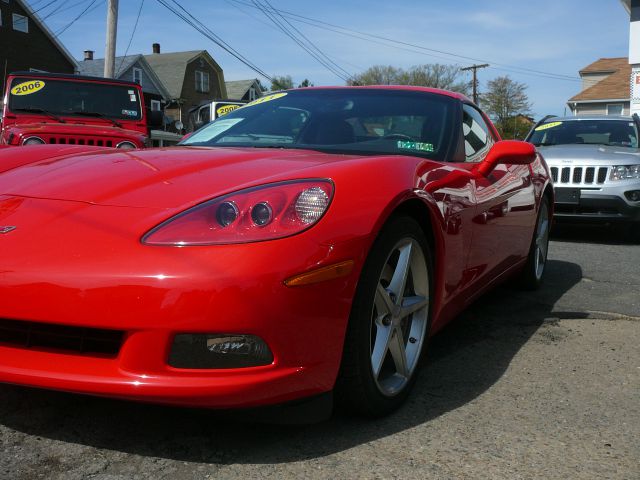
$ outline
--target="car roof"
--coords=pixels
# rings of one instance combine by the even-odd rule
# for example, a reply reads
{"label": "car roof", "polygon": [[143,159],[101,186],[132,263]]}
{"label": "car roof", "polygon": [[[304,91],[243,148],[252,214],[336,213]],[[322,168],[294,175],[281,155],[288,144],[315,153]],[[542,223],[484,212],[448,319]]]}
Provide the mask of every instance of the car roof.
{"label": "car roof", "polygon": [[393,90],[412,91],[417,91],[442,95],[472,103],[468,97],[460,93],[441,89],[419,86],[397,85],[368,85],[366,86],[329,86],[305,87],[304,90],[347,89]]}

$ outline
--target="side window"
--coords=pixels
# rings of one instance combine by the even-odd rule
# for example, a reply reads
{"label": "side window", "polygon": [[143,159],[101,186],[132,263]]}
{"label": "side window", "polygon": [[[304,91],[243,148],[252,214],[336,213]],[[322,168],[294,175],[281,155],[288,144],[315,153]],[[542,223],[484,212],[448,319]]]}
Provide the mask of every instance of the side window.
{"label": "side window", "polygon": [[466,104],[463,107],[463,129],[465,153],[466,162],[478,162],[482,160],[494,142],[489,129],[484,119],[478,110]]}

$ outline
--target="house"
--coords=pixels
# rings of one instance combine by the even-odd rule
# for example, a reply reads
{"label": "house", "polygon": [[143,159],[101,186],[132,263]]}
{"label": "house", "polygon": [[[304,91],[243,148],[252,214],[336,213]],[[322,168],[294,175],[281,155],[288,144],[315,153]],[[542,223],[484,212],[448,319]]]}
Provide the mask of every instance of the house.
{"label": "house", "polygon": [[153,54],[143,56],[167,90],[170,99],[165,110],[166,115],[173,120],[185,123],[190,109],[207,101],[218,98],[228,98],[222,69],[209,54],[206,50],[166,53],[160,53],[160,45],[156,43],[153,46]]}
{"label": "house", "polygon": [[2,91],[4,91],[4,84],[5,74],[15,71],[41,71],[74,74],[77,69],[77,64],[74,58],[25,1],[21,0],[1,0],[0,5],[0,75],[2,79]]}
{"label": "house", "polygon": [[582,79],[582,91],[568,100],[567,104],[574,115],[604,114],[609,115],[629,115],[630,109],[630,83],[631,67],[626,56],[617,58],[602,58],[587,66],[579,72]]}
{"label": "house", "polygon": [[[146,60],[142,54],[115,57],[114,78],[127,81],[135,82],[141,85],[144,95],[146,107],[151,110],[162,110],[171,100],[171,96],[165,87]],[[104,73],[104,59],[93,59],[93,51],[85,50],[84,61],[78,63],[78,69],[80,74],[88,76],[102,77]]]}
{"label": "house", "polygon": [[227,91],[228,99],[236,100],[251,101],[262,96],[262,87],[258,79],[249,79],[245,80],[229,81],[225,82]]}

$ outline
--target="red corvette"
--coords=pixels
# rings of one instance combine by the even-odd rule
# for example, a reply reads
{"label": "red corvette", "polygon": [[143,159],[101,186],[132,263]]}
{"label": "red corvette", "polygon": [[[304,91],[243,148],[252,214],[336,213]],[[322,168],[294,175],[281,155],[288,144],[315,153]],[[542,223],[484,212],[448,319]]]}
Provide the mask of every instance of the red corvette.
{"label": "red corvette", "polygon": [[244,408],[330,398],[331,393],[353,410],[373,417],[397,409],[408,394],[430,337],[483,292],[509,276],[518,276],[525,286],[536,287],[544,275],[553,197],[548,168],[531,144],[501,140],[488,118],[463,95],[418,87],[304,88],[266,96],[205,126],[175,148],[140,151],[121,151],[79,146],[43,146],[0,150],[0,382],[149,402],[217,408]]}

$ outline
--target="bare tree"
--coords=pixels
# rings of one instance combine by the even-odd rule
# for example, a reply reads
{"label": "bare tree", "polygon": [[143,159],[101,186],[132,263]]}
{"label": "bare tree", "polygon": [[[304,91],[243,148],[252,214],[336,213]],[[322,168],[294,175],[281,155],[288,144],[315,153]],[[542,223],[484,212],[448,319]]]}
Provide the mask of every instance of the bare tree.
{"label": "bare tree", "polygon": [[390,66],[374,66],[349,80],[348,85],[393,85],[391,84],[422,86],[451,90],[467,94],[470,88],[470,83],[463,80],[461,71],[459,67],[454,65],[434,64],[423,64],[414,66],[407,70]]}
{"label": "bare tree", "polygon": [[513,124],[513,118],[517,115],[529,115],[531,108],[528,97],[526,93],[527,85],[513,80],[507,76],[502,76],[489,81],[487,85],[487,91],[481,98],[484,109],[493,118],[498,129],[502,133],[508,130],[510,118]]}

